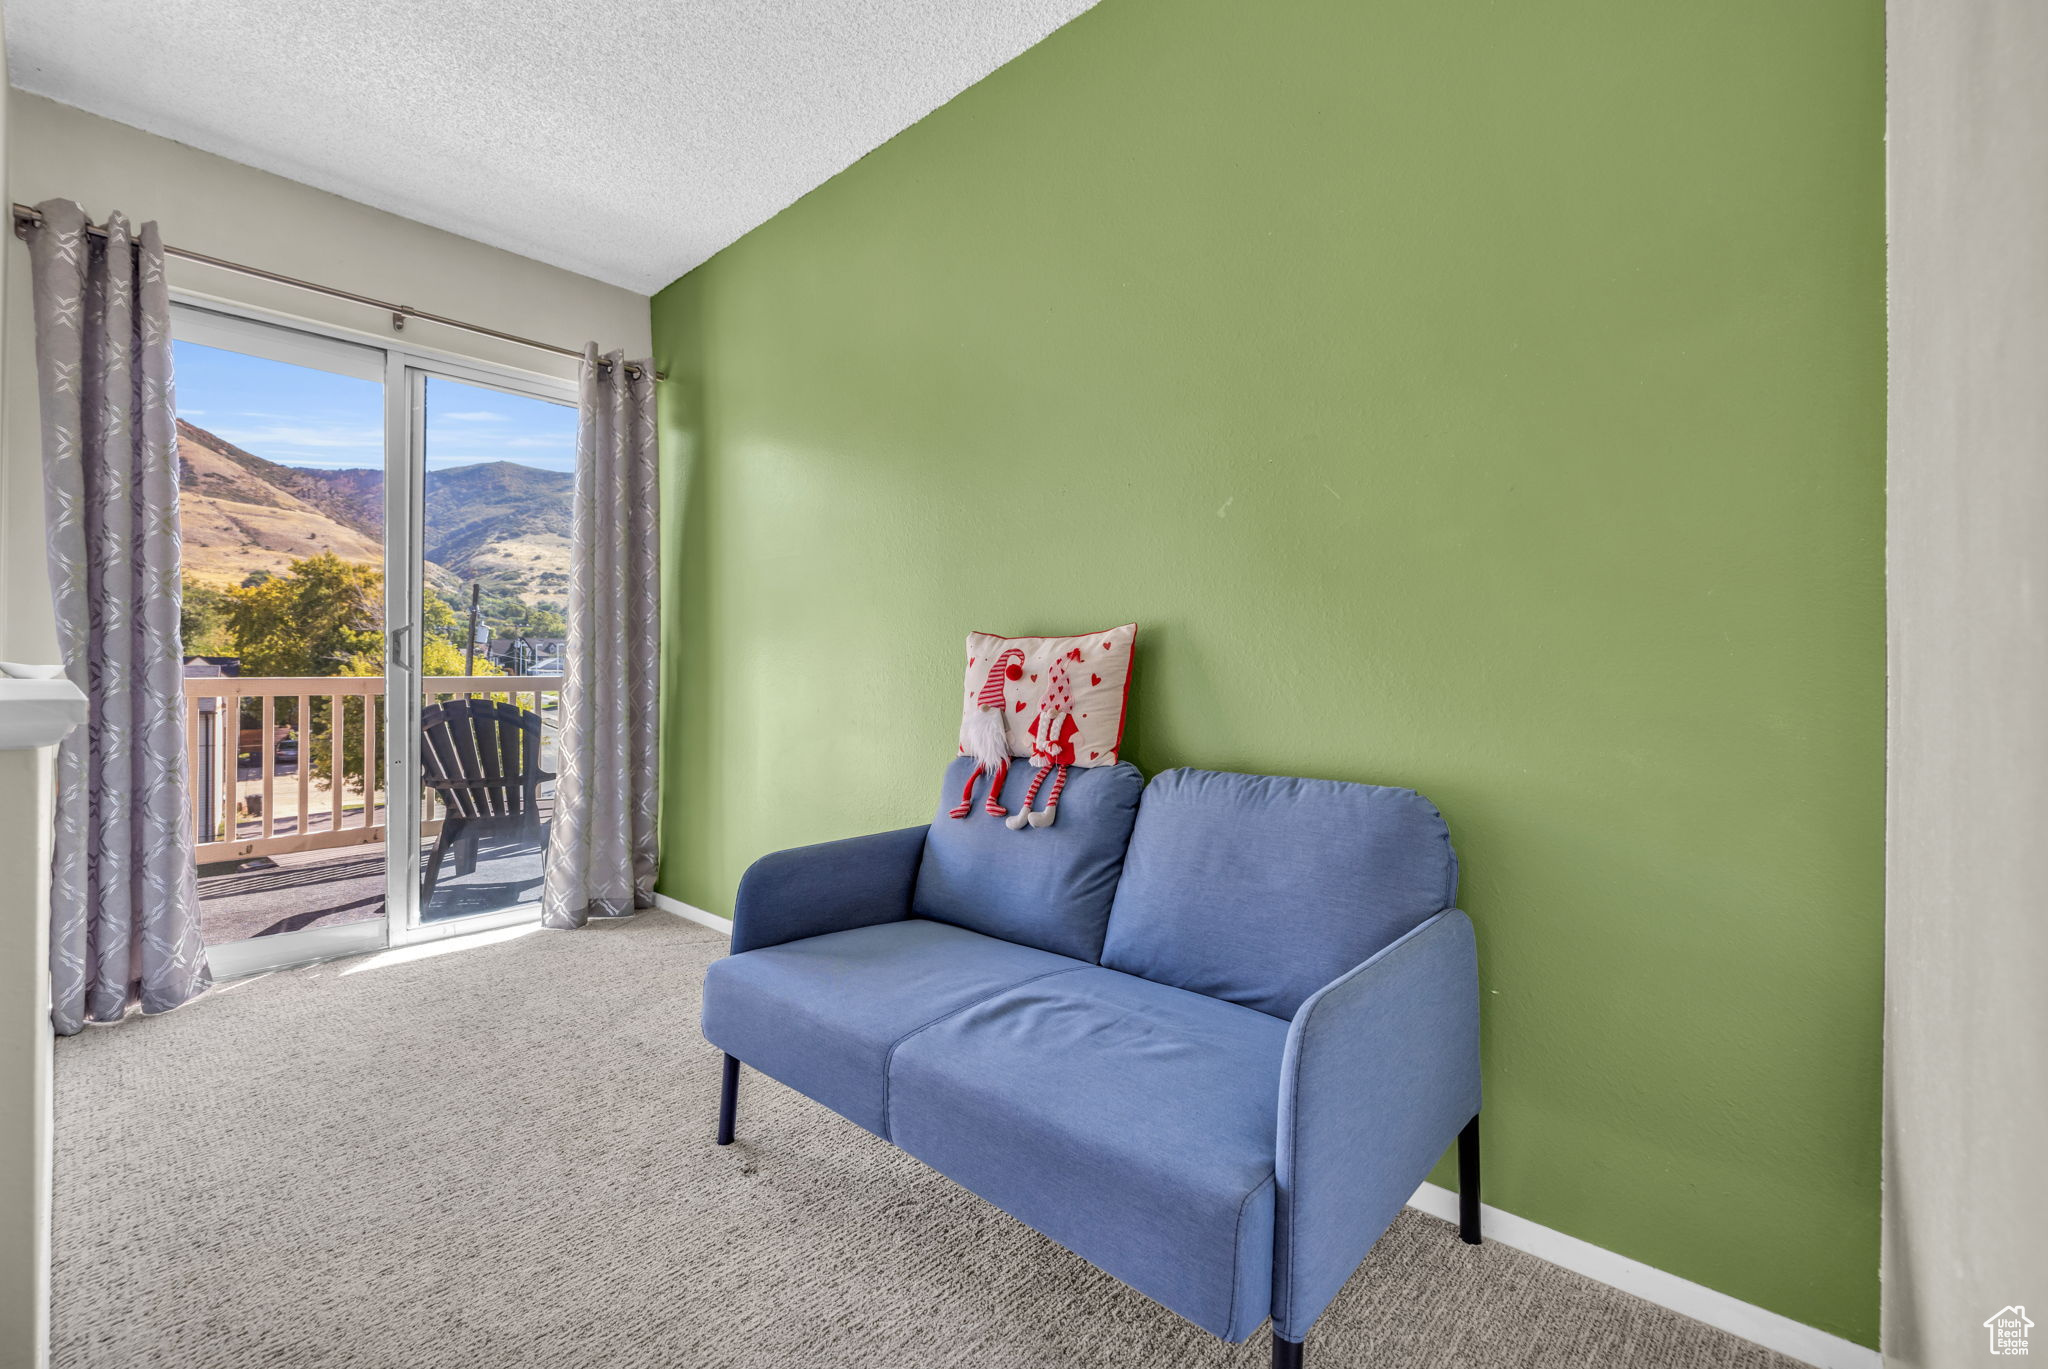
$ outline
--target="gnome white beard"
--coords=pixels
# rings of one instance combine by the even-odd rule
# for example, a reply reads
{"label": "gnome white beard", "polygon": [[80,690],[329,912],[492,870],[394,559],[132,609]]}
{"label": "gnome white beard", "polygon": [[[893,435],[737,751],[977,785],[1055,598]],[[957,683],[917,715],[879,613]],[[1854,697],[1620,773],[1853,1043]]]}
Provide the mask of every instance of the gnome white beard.
{"label": "gnome white beard", "polygon": [[1002,711],[978,707],[962,721],[958,742],[963,753],[975,759],[979,765],[993,771],[1008,759],[1009,753],[1005,719]]}

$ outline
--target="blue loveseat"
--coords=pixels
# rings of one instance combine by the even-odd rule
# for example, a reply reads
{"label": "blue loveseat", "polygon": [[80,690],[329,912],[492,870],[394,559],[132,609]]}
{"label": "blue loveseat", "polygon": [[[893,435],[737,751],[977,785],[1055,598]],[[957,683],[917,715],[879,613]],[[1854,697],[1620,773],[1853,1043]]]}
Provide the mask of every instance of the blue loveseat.
{"label": "blue loveseat", "polygon": [[[1271,1318],[1275,1366],[1300,1365],[1305,1334],[1453,1139],[1459,1139],[1464,1239],[1478,1241],[1478,1027],[1474,931],[1454,902],[1458,866],[1442,816],[1414,791],[1300,779],[1173,769],[1145,784],[1131,764],[1072,772],[1055,826],[1013,831],[978,809],[964,820],[944,816],[972,761],[948,769],[936,820],[923,826],[770,854],[748,870],[738,894],[730,955],[709,967],[703,992],[703,1034],[726,1055],[719,1143],[731,1141],[741,1061],[881,1136],[1178,1314],[1227,1340],[1241,1341]],[[1003,797],[1017,811],[1030,771],[1015,766]]]}

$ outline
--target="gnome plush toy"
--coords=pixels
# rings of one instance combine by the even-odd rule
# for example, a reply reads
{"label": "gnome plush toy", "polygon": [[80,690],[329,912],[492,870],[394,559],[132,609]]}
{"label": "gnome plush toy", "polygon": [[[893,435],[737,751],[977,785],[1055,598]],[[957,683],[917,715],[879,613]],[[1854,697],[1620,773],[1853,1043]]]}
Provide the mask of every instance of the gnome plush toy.
{"label": "gnome plush toy", "polygon": [[[1043,828],[1053,824],[1070,765],[1077,761],[1074,739],[1080,729],[1073,715],[1074,699],[1064,659],[1054,661],[1039,709],[1028,730],[1033,739],[1031,763],[1038,768],[1023,801],[1023,811],[1006,819],[1006,826],[1019,831],[1026,825]],[[1054,774],[1045,809],[1033,812],[1031,807],[1049,771]]]}
{"label": "gnome plush toy", "polygon": [[[999,802],[1010,759],[1006,717],[1006,685],[1023,680],[1025,652],[1013,647],[1001,652],[992,663],[972,708],[963,715],[959,736],[960,752],[977,762],[963,789],[961,801],[949,814],[956,819],[968,817],[972,809],[974,786],[986,771],[992,776],[984,807],[989,814],[1002,818],[1009,811]],[[1011,826],[1021,825],[1013,819]]]}

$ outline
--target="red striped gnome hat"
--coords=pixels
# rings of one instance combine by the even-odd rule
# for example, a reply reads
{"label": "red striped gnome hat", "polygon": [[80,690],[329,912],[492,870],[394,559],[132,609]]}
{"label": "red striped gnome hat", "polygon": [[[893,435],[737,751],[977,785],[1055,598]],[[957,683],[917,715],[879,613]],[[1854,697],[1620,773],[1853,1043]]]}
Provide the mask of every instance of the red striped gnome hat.
{"label": "red striped gnome hat", "polygon": [[974,758],[978,765],[992,770],[1007,766],[1009,755],[1006,714],[1005,684],[1023,679],[1025,652],[1013,647],[1002,651],[991,664],[982,687],[971,706],[964,711],[959,734],[960,753]]}
{"label": "red striped gnome hat", "polygon": [[1003,651],[991,665],[982,688],[976,699],[976,708],[994,708],[1000,712],[1006,708],[1004,681],[1015,682],[1022,679],[1025,654],[1021,649],[1012,647]]}
{"label": "red striped gnome hat", "polygon": [[1041,704],[1041,719],[1046,720],[1037,741],[1038,749],[1050,754],[1059,737],[1044,735],[1055,730],[1057,719],[1063,715],[1070,715],[1074,705],[1071,683],[1064,661],[1055,660],[1051,668],[1048,687]]}

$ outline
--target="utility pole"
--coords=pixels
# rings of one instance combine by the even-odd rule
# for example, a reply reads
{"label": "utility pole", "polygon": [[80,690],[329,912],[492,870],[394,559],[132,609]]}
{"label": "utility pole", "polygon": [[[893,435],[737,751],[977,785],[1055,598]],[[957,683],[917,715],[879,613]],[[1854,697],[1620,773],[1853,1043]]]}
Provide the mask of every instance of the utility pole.
{"label": "utility pole", "polygon": [[480,581],[472,581],[465,658],[465,677],[473,677],[477,634],[479,625],[479,611]]}

